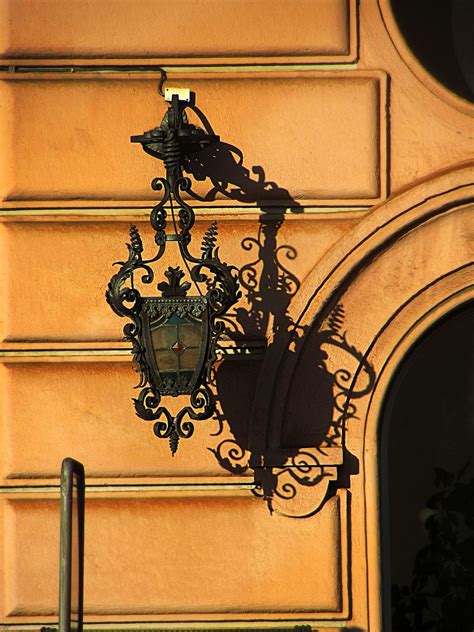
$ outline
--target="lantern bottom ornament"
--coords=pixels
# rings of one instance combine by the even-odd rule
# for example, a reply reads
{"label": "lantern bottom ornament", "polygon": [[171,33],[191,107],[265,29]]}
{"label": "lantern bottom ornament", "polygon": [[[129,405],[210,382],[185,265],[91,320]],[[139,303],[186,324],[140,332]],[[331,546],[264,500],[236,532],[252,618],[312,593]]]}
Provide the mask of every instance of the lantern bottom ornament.
{"label": "lantern bottom ornament", "polygon": [[[140,142],[147,154],[164,161],[167,178],[156,178],[152,183],[152,190],[162,191],[162,198],[151,211],[150,224],[155,231],[156,255],[149,259],[143,259],[143,245],[137,226],[131,225],[127,261],[117,263],[121,268],[111,279],[106,292],[106,299],[116,314],[129,319],[123,330],[125,340],[131,343],[133,356],[140,375],[140,394],[134,401],[136,413],[142,419],[155,422],[153,427],[156,437],[168,439],[172,454],[176,452],[180,439],[191,437],[194,431],[194,422],[210,418],[215,411],[216,399],[210,386],[212,369],[217,358],[217,344],[224,331],[224,317],[240,297],[237,268],[220,260],[217,244],[217,224],[211,224],[202,240],[199,257],[192,254],[189,248],[195,217],[193,208],[182,199],[182,192],[190,191],[191,181],[182,175],[182,163],[190,153],[194,153],[219,140],[194,104],[194,95],[188,91],[167,89],[168,110],[160,126],[140,136],[132,136],[132,142]],[[142,296],[136,284],[151,285],[156,277],[152,266],[164,256],[168,242],[175,242],[189,277],[189,282],[180,266],[170,266],[164,273],[166,279],[156,284],[161,296]],[[174,415],[162,403],[162,396],[189,396],[189,402]],[[191,109],[203,123],[205,130],[189,123],[185,109]],[[195,295],[187,295],[193,285],[196,291]],[[167,231],[168,217],[172,220]]]}

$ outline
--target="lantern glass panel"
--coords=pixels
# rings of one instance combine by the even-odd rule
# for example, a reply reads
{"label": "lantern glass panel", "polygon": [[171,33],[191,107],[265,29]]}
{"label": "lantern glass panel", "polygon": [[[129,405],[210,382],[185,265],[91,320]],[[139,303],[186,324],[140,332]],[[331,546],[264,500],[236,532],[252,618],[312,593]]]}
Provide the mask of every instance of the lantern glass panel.
{"label": "lantern glass panel", "polygon": [[208,328],[206,304],[205,300],[197,297],[180,297],[179,301],[171,299],[147,299],[145,313],[150,314],[151,318],[144,318],[144,328],[149,332],[145,337],[150,368],[155,375],[155,382],[161,392],[175,394],[191,392],[201,372],[207,349],[207,332]]}
{"label": "lantern glass panel", "polygon": [[152,342],[154,350],[161,349],[167,349],[171,347],[176,340],[177,334],[176,329],[176,325],[163,324],[165,325],[159,326],[155,329],[152,328]]}
{"label": "lantern glass panel", "polygon": [[198,363],[200,355],[200,348],[188,348],[180,355],[180,366],[182,370],[194,370]]}
{"label": "lantern glass panel", "polygon": [[168,371],[176,372],[179,370],[179,366],[178,359],[176,353],[170,350],[166,349],[159,349],[155,351],[155,358],[159,372]]}
{"label": "lantern glass panel", "polygon": [[181,325],[180,330],[179,336],[182,343],[186,348],[191,348],[200,347],[201,343],[201,323],[197,324]]}

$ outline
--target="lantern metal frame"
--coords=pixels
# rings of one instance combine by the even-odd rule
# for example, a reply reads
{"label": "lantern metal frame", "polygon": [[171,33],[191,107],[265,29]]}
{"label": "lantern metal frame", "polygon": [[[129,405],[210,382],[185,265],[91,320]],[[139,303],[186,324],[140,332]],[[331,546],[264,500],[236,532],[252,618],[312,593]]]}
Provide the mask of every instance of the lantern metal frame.
{"label": "lantern metal frame", "polygon": [[[143,245],[137,226],[131,225],[127,261],[118,262],[120,269],[110,280],[106,293],[106,300],[117,315],[130,319],[123,329],[124,339],[131,343],[133,357],[140,375],[140,394],[134,401],[136,415],[147,421],[154,421],[153,432],[159,438],[168,438],[172,454],[176,452],[180,439],[192,437],[194,430],[194,422],[210,418],[216,409],[216,397],[210,385],[212,369],[217,358],[217,346],[225,328],[223,318],[240,297],[237,268],[220,260],[217,244],[217,226],[214,222],[205,233],[201,245],[201,256],[197,257],[190,252],[191,230],[195,222],[195,212],[182,196],[191,190],[191,180],[183,175],[183,164],[187,156],[220,140],[195,104],[194,93],[180,89],[167,89],[164,94],[169,106],[160,126],[141,135],[131,137],[131,141],[140,143],[146,153],[163,161],[166,169],[166,177],[155,178],[151,185],[153,191],[162,191],[162,198],[151,211],[150,222],[155,232],[156,254],[150,259],[143,258]],[[154,330],[173,319],[180,325],[193,324],[200,326],[201,342],[198,361],[192,375],[183,371],[163,373],[157,365],[151,337]],[[186,273],[179,267],[170,266],[164,273],[167,280],[156,284],[161,296],[143,297],[134,282],[134,273],[140,273],[142,284],[152,284],[156,276],[152,266],[162,258],[169,241],[177,242],[180,255],[191,281],[182,281]],[[176,396],[189,395],[189,403],[173,414],[162,403],[162,396]],[[194,111],[204,128],[189,123],[186,109]],[[187,296],[193,283],[197,291],[197,295]],[[172,231],[166,230],[170,214]],[[181,346],[176,346],[177,353],[182,351]]]}

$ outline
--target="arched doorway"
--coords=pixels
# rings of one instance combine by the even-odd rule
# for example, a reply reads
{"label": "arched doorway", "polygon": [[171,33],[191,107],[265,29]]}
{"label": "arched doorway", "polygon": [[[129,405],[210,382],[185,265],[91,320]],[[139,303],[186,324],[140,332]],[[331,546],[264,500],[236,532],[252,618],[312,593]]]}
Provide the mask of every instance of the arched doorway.
{"label": "arched doorway", "polygon": [[[472,252],[467,238],[474,208],[473,165],[464,165],[454,170],[436,175],[429,181],[421,182],[373,210],[350,234],[329,251],[306,278],[289,312],[295,327],[304,332],[304,342],[323,333],[329,327],[334,308],[340,308],[343,315],[342,329],[349,343],[360,355],[360,364],[350,362],[353,357],[334,345],[326,349],[325,362],[346,379],[351,393],[363,393],[347,401],[348,420],[340,437],[339,453],[324,451],[325,483],[335,471],[337,479],[334,485],[308,487],[320,512],[326,510],[326,499],[332,500],[335,489],[349,492],[349,504],[340,531],[334,530],[333,549],[337,550],[341,569],[349,568],[341,585],[341,603],[349,604],[347,609],[338,614],[339,618],[350,617],[352,627],[378,632],[390,630],[390,621],[384,621],[383,604],[390,602],[383,592],[390,582],[385,580],[381,571],[386,556],[381,538],[384,515],[382,507],[385,494],[380,489],[381,462],[384,458],[379,439],[383,406],[395,375],[410,351],[433,325],[474,298]],[[269,345],[261,372],[252,413],[252,430],[261,443],[261,453],[273,457],[284,436],[285,412],[294,410],[291,405],[298,397],[297,381],[314,373],[314,357],[289,335],[288,340]],[[366,370],[369,364],[374,376],[369,390],[365,385]],[[348,546],[340,547],[342,533]]]}
{"label": "arched doorway", "polygon": [[471,630],[474,612],[471,599],[474,577],[472,553],[474,540],[473,505],[474,404],[473,400],[474,360],[472,325],[474,321],[474,302],[460,306],[436,323],[412,346],[392,379],[382,410],[380,438],[382,558],[385,600],[384,604],[386,627],[394,632],[413,632],[424,628],[440,632]]}

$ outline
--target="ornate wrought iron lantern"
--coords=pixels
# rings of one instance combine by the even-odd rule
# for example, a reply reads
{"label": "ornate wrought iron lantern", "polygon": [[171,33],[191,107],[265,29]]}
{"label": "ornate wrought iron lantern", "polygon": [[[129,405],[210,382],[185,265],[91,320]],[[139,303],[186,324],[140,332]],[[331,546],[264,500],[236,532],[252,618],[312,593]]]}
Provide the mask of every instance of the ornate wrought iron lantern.
{"label": "ornate wrought iron lantern", "polygon": [[[154,178],[151,185],[153,190],[162,192],[162,198],[151,211],[150,222],[155,232],[156,254],[149,259],[143,258],[143,244],[137,228],[131,225],[127,261],[118,263],[121,269],[112,277],[106,292],[106,299],[116,314],[131,320],[123,329],[125,340],[131,342],[133,355],[140,375],[140,394],[134,401],[136,413],[142,419],[153,422],[156,437],[169,439],[172,455],[176,452],[180,438],[189,438],[194,432],[193,422],[210,418],[216,407],[215,395],[210,387],[211,372],[216,358],[217,343],[224,331],[223,317],[240,297],[236,268],[220,260],[217,245],[217,226],[214,222],[203,236],[200,258],[190,253],[191,231],[195,221],[194,210],[183,200],[182,193],[191,190],[191,180],[183,175],[183,162],[187,156],[219,140],[194,102],[194,94],[184,89],[166,89],[165,98],[170,104],[160,126],[141,135],[131,137],[131,141],[141,144],[146,153],[163,161],[167,177]],[[153,284],[155,277],[153,267],[164,255],[168,242],[176,242],[189,279],[179,265],[168,267],[157,287],[162,296],[142,296],[136,285],[138,274],[142,284]],[[189,395],[189,402],[173,415],[161,402],[163,396],[176,396]],[[205,129],[189,123],[186,109],[194,111]],[[196,294],[187,295],[193,284]]]}

